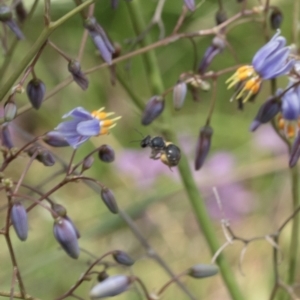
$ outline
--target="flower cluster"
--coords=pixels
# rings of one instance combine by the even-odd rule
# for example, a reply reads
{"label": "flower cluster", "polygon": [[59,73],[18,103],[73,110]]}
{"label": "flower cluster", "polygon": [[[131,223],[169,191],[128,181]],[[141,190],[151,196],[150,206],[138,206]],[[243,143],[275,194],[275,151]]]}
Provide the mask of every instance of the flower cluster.
{"label": "flower cluster", "polygon": [[90,137],[108,134],[110,129],[116,125],[116,121],[122,117],[117,117],[113,119],[109,119],[107,118],[115,113],[113,112],[107,113],[103,111],[104,108],[94,111],[90,113],[81,107],[77,107],[62,117],[63,118],[73,117],[73,120],[65,121],[59,124],[55,129],[57,131],[59,139],[65,139],[69,145],[76,149],[80,145],[89,139]]}
{"label": "flower cluster", "polygon": [[252,61],[252,65],[246,65],[239,67],[235,73],[225,82],[229,84],[228,89],[236,86],[236,91],[233,98],[243,102],[254,99],[261,87],[262,81],[272,79],[288,73],[292,68],[295,62],[293,59],[289,59],[291,49],[289,47],[285,47],[286,41],[284,37],[280,36],[280,31],[278,31],[271,40],[259,50],[256,53]]}

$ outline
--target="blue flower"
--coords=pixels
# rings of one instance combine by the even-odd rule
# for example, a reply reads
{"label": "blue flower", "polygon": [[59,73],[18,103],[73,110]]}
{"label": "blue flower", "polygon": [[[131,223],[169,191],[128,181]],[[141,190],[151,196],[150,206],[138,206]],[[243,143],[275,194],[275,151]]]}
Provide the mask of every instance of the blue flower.
{"label": "blue flower", "polygon": [[[300,86],[296,86],[288,90],[282,97],[282,105],[281,109],[282,111],[282,115],[285,120],[293,121],[298,119],[300,114]],[[290,82],[289,87],[291,84]]]}
{"label": "blue flower", "polygon": [[259,91],[263,80],[269,80],[288,73],[296,62],[293,59],[289,60],[290,48],[284,46],[286,45],[286,41],[284,37],[280,36],[280,31],[278,30],[277,32],[269,42],[257,51],[252,61],[252,65],[246,65],[237,69],[237,71],[225,82],[229,84],[228,89],[237,85],[238,87],[234,98],[237,100],[241,100],[245,102],[254,97]]}
{"label": "blue flower", "polygon": [[62,117],[64,119],[72,116],[73,120],[65,121],[59,124],[55,129],[69,144],[71,146],[76,149],[80,145],[86,141],[91,137],[110,133],[109,132],[109,129],[113,128],[116,125],[115,122],[122,117],[118,117],[113,119],[106,119],[110,116],[115,113],[105,113],[103,108],[96,111],[90,113],[81,107],[77,107]]}

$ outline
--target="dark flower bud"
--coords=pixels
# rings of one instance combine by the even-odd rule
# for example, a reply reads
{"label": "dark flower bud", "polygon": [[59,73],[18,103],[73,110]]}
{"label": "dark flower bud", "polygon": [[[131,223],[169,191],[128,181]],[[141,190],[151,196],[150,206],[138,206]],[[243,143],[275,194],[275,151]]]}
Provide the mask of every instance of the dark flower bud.
{"label": "dark flower bud", "polygon": [[27,239],[28,233],[28,220],[27,213],[25,207],[19,202],[17,202],[13,204],[11,211],[11,218],[13,226],[18,237],[21,241],[25,241]]}
{"label": "dark flower bud", "polygon": [[19,22],[22,23],[26,20],[27,16],[27,12],[24,6],[23,1],[19,1],[16,6],[15,9],[16,15]]}
{"label": "dark flower bud", "polygon": [[115,159],[115,153],[113,149],[113,148],[108,145],[102,145],[99,149],[98,155],[100,160],[104,162],[109,163],[113,162]]}
{"label": "dark flower bud", "polygon": [[118,5],[119,1],[120,0],[111,0],[111,7],[114,9],[116,9]]}
{"label": "dark flower bud", "polygon": [[112,213],[117,214],[118,212],[118,206],[116,200],[112,191],[106,187],[103,187],[101,190],[101,197],[103,201],[107,207]]}
{"label": "dark flower bud", "polygon": [[108,278],[109,276],[106,271],[103,271],[99,273],[97,277],[97,281],[100,282],[101,282]]}
{"label": "dark flower bud", "polygon": [[184,2],[186,6],[190,11],[194,11],[196,8],[195,4],[195,0],[184,0]]}
{"label": "dark flower bud", "polygon": [[212,276],[217,274],[219,270],[217,266],[215,265],[203,264],[199,264],[194,266],[189,269],[188,275],[195,278],[203,278]]}
{"label": "dark flower bud", "polygon": [[118,250],[113,253],[113,256],[116,262],[118,262],[120,264],[127,266],[132,266],[134,264],[134,260],[126,253],[124,251],[120,251]]}
{"label": "dark flower bud", "polygon": [[52,203],[51,208],[56,214],[55,216],[52,212],[52,214],[54,218],[59,217],[65,217],[67,215],[67,211],[65,207],[64,206],[57,203]]}
{"label": "dark flower bud", "polygon": [[94,160],[93,156],[89,155],[90,156],[87,156],[84,160],[82,164],[82,168],[81,173],[85,172],[83,171],[90,169],[93,164]]}
{"label": "dark flower bud", "polygon": [[251,124],[250,127],[250,131],[255,131],[260,125],[268,122],[272,120],[280,111],[281,107],[281,102],[277,99],[279,98],[271,96],[267,99],[261,106],[254,120]]}
{"label": "dark flower bud", "polygon": [[215,16],[216,24],[219,25],[227,20],[227,14],[225,10],[221,9],[219,9],[216,14]]}
{"label": "dark flower bud", "polygon": [[270,24],[272,29],[275,30],[280,28],[283,20],[283,15],[281,11],[276,7],[277,8],[273,8],[273,10],[271,14],[270,15]]}
{"label": "dark flower bud", "polygon": [[4,118],[6,122],[8,122],[12,121],[15,117],[17,113],[17,107],[14,101],[13,100],[9,100],[5,103],[4,108]]}
{"label": "dark flower bud", "polygon": [[132,280],[129,276],[121,275],[113,275],[115,276],[111,276],[97,284],[91,289],[90,294],[89,294],[92,299],[99,299],[107,297],[112,297],[120,294],[126,291],[129,287],[132,282]]}
{"label": "dark flower bud", "polygon": [[150,124],[163,112],[165,103],[164,99],[160,96],[153,96],[148,102],[146,105],[145,109],[142,116],[142,121],[140,122],[144,125],[148,125]]}
{"label": "dark flower bud", "polygon": [[297,137],[295,139],[292,146],[290,154],[289,165],[290,168],[294,167],[297,163],[298,160],[300,156],[300,131],[298,131]]}
{"label": "dark flower bud", "polygon": [[1,142],[2,146],[4,146],[9,149],[12,149],[14,146],[12,142],[8,126],[8,124],[3,124],[1,127]]}
{"label": "dark flower bud", "polygon": [[111,65],[112,57],[112,56],[115,51],[115,50],[104,30],[96,20],[96,19],[92,17],[87,19],[86,19],[84,23],[84,26],[88,31],[96,47],[99,51],[101,55],[105,62],[106,62]]}
{"label": "dark flower bud", "polygon": [[61,133],[57,131],[51,131],[47,133],[46,133],[43,139],[44,141],[44,142],[53,147],[62,147],[69,146],[69,144]]}
{"label": "dark flower bud", "polygon": [[184,103],[185,98],[187,93],[187,86],[185,82],[183,82],[179,81],[175,86],[173,89],[173,103],[175,110],[180,110],[182,107]]}
{"label": "dark flower bud", "polygon": [[27,95],[29,99],[31,104],[35,109],[39,109],[43,101],[44,96],[46,91],[46,87],[44,83],[39,79],[34,78],[28,82],[26,89]]}
{"label": "dark flower bud", "polygon": [[77,235],[76,230],[71,222],[65,218],[58,217],[55,221],[53,229],[54,236],[58,242],[65,251],[69,256],[75,259],[77,259],[79,256],[80,251],[77,239]]}
{"label": "dark flower bud", "polygon": [[206,158],[210,148],[211,142],[211,138],[213,133],[213,129],[210,126],[206,125],[200,129],[200,134],[197,142],[196,149],[195,168],[195,170],[199,170],[202,166]]}
{"label": "dark flower bud", "polygon": [[86,90],[88,88],[89,82],[87,78],[83,72],[81,70],[81,66],[79,62],[75,60],[71,60],[68,65],[68,69],[69,71],[72,75],[74,80],[82,89],[82,90]]}
{"label": "dark flower bud", "polygon": [[27,152],[30,157],[36,153],[37,152],[36,158],[34,158],[45,165],[43,166],[52,166],[54,165],[56,160],[55,159],[52,153],[48,150],[41,147],[35,146],[33,146],[27,150]]}

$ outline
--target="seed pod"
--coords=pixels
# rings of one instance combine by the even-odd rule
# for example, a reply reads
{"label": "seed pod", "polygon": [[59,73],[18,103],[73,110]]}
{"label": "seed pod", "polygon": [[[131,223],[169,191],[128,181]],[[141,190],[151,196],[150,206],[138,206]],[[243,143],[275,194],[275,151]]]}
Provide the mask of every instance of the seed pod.
{"label": "seed pod", "polygon": [[58,217],[60,218],[55,219],[55,221],[53,229],[54,236],[58,242],[68,255],[76,260],[79,256],[80,250],[78,244],[76,230],[71,222],[64,218]]}
{"label": "seed pod", "polygon": [[6,122],[8,122],[12,121],[15,117],[17,113],[17,107],[14,101],[13,100],[9,100],[5,103],[4,108],[4,118]]}
{"label": "seed pod", "polygon": [[68,142],[66,140],[62,134],[57,131],[51,131],[47,133],[46,133],[43,139],[44,141],[44,142],[53,147],[61,147],[70,146]]}
{"label": "seed pod", "polygon": [[196,8],[195,4],[195,0],[184,0],[184,2],[186,6],[190,11],[194,11]]}
{"label": "seed pod", "polygon": [[126,253],[124,251],[120,251],[118,250],[113,253],[113,256],[116,262],[118,262],[120,264],[127,266],[132,266],[134,264],[134,260]]}
{"label": "seed pod", "polygon": [[25,207],[19,202],[17,202],[13,204],[11,211],[11,218],[13,226],[18,237],[21,241],[25,241],[27,239],[28,233],[28,220],[27,213]]}
{"label": "seed pod", "polygon": [[261,106],[254,120],[251,124],[250,127],[250,131],[255,131],[260,125],[268,122],[272,120],[280,111],[281,107],[281,103],[278,98],[272,96],[267,99]]}
{"label": "seed pod", "polygon": [[90,168],[91,168],[91,167],[93,164],[94,160],[93,156],[89,155],[90,156],[87,156],[84,160],[82,164],[82,168],[81,173],[82,173]]}
{"label": "seed pod", "polygon": [[292,146],[290,154],[289,165],[290,168],[294,167],[297,163],[298,160],[300,156],[300,131],[298,131],[297,137],[295,139]]}
{"label": "seed pod", "polygon": [[199,170],[202,166],[206,158],[210,148],[211,142],[211,138],[213,133],[213,129],[210,126],[206,125],[200,129],[200,134],[197,142],[196,151],[195,166],[195,170]]}
{"label": "seed pod", "polygon": [[178,81],[178,82],[173,89],[173,103],[175,110],[180,110],[182,107],[184,103],[185,98],[187,93],[187,86],[185,82]]}
{"label": "seed pod", "polygon": [[73,80],[83,89],[81,90],[85,90],[88,88],[89,82],[87,78],[83,72],[81,70],[81,66],[79,62],[75,60],[71,60],[68,65],[68,69],[71,74],[72,74],[73,78]]}
{"label": "seed pod", "polygon": [[115,159],[115,153],[113,149],[113,148],[108,145],[104,144],[99,149],[98,155],[100,160],[104,162],[109,163],[113,162]]}
{"label": "seed pod", "polygon": [[113,275],[115,276],[111,276],[97,284],[91,289],[90,294],[89,294],[92,299],[99,299],[107,297],[112,297],[120,294],[126,291],[129,287],[132,282],[132,280],[129,276],[121,275]]}
{"label": "seed pod", "polygon": [[275,30],[279,29],[281,26],[283,19],[283,15],[280,9],[276,7],[274,7],[272,13],[270,15],[270,24],[272,29]]}
{"label": "seed pod", "polygon": [[107,207],[113,214],[117,214],[118,212],[118,206],[116,200],[112,191],[106,187],[103,187],[101,190],[101,197],[103,201]]}
{"label": "seed pod", "polygon": [[33,79],[29,81],[26,89],[27,95],[30,101],[30,102],[35,109],[39,109],[43,101],[44,96],[46,91],[46,87],[44,83],[39,79]]}
{"label": "seed pod", "polygon": [[204,278],[212,276],[217,274],[219,270],[217,266],[216,265],[202,264],[197,264],[189,269],[189,271],[188,275],[195,278]]}
{"label": "seed pod", "polygon": [[2,146],[4,146],[9,149],[12,149],[14,147],[9,130],[8,125],[8,123],[1,125],[1,142]]}
{"label": "seed pod", "polygon": [[145,109],[142,116],[142,122],[141,120],[142,125],[148,125],[150,124],[163,112],[165,103],[164,99],[160,96],[153,96],[148,102],[146,105]]}

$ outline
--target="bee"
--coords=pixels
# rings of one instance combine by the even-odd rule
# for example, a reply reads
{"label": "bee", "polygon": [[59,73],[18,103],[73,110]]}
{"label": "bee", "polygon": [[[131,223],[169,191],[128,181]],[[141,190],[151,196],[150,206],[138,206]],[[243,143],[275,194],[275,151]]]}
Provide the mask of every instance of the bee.
{"label": "bee", "polygon": [[179,148],[174,144],[170,142],[165,141],[162,137],[158,136],[153,137],[153,138],[149,135],[148,135],[142,139],[140,143],[141,148],[145,148],[147,147],[151,148],[151,153],[150,158],[155,160],[159,159],[166,165],[170,167],[172,167],[177,166],[180,160],[181,156],[181,152]]}

